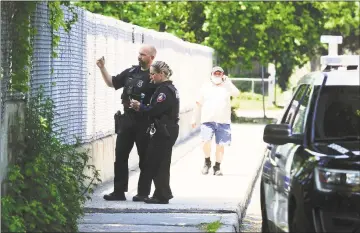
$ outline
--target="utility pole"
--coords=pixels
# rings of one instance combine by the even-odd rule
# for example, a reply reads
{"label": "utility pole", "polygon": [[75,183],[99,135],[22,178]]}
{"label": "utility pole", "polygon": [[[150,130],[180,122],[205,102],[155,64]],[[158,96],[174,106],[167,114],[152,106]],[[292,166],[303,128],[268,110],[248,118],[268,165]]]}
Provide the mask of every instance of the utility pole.
{"label": "utility pole", "polygon": [[265,95],[264,91],[265,93],[264,78],[264,67],[262,64],[261,68],[262,66],[261,72],[262,70],[262,92],[263,108],[263,118],[266,119],[267,117],[266,118],[265,107]]}

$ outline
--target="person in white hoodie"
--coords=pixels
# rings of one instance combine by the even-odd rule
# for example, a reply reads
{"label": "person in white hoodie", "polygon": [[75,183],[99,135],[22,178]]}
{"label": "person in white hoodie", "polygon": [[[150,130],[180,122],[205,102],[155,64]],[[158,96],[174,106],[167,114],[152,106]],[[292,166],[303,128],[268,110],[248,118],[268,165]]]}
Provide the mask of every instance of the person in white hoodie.
{"label": "person in white hoodie", "polygon": [[196,128],[196,120],[200,111],[201,115],[201,124],[200,128],[201,132],[201,136],[203,143],[203,150],[205,157],[205,163],[202,172],[204,175],[209,173],[211,166],[211,148],[213,136],[215,135],[216,149],[215,153],[216,157],[216,161],[213,167],[213,174],[217,176],[223,175],[220,166],[223,159],[224,151],[224,146],[230,146],[231,142],[231,101],[230,97],[234,97],[239,96],[240,92],[227,76],[224,74],[224,70],[221,67],[217,66],[212,69],[210,81],[205,83],[200,90],[200,92],[196,100],[196,105],[192,120],[192,127]]}

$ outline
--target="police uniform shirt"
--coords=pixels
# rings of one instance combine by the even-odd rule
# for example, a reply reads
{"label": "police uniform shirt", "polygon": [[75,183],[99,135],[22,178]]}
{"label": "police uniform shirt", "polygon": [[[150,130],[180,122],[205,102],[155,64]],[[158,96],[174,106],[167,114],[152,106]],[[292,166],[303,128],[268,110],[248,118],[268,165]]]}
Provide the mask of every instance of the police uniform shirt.
{"label": "police uniform shirt", "polygon": [[173,86],[172,81],[165,81],[159,85],[152,97],[149,105],[141,104],[140,107],[140,111],[146,112],[151,117],[155,118],[159,118],[163,115],[166,115],[170,117],[170,119],[177,120],[179,116],[179,95],[177,89]]}
{"label": "police uniform shirt", "polygon": [[[112,76],[112,82],[115,90],[121,89],[119,88],[124,88],[123,93],[121,97],[123,104],[129,105],[129,99],[133,99],[141,101],[145,104],[150,104],[150,99],[156,88],[155,84],[150,83],[150,74],[149,70],[142,70],[140,66],[133,66],[133,67],[126,69],[122,72],[116,76]],[[142,99],[141,94],[144,94]]]}

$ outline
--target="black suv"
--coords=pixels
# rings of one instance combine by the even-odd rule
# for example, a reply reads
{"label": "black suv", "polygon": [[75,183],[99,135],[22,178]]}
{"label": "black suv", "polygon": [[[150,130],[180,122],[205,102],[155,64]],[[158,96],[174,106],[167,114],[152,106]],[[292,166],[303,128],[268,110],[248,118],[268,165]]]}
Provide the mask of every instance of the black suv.
{"label": "black suv", "polygon": [[360,232],[360,79],[358,66],[349,66],[343,71],[328,67],[321,72],[313,72],[303,77],[299,82],[291,101],[286,108],[283,115],[276,124],[265,125],[263,139],[267,144],[261,178],[261,208],[263,220],[263,232]]}

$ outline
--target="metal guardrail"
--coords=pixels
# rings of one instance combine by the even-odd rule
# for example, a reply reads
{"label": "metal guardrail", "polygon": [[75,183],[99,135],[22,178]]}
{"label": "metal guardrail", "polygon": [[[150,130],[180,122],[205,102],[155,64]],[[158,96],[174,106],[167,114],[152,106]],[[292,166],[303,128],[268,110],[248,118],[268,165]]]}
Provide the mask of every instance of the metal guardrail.
{"label": "metal guardrail", "polygon": [[[246,81],[251,82],[251,93],[255,93],[255,82],[260,82],[264,81],[265,82],[269,82],[272,80],[268,79],[264,79],[262,80],[261,77],[257,78],[240,78],[236,77],[232,78],[233,77],[229,78],[233,81]],[[270,88],[270,85],[267,87]]]}

